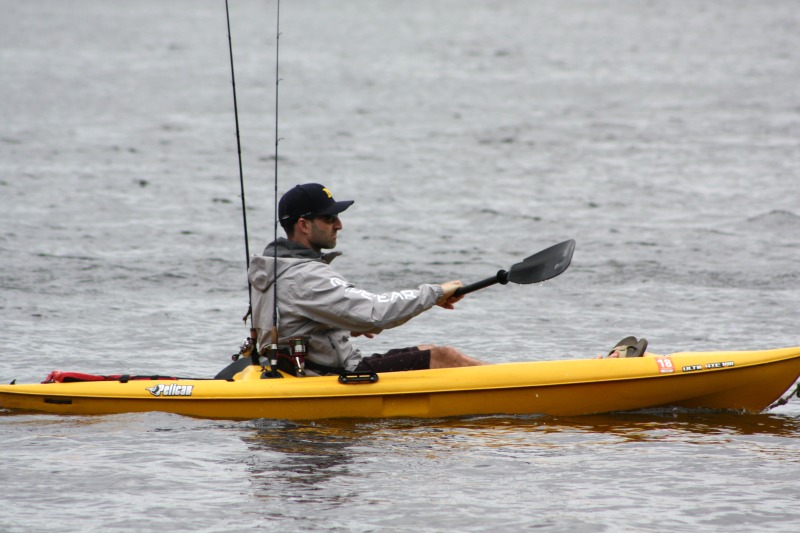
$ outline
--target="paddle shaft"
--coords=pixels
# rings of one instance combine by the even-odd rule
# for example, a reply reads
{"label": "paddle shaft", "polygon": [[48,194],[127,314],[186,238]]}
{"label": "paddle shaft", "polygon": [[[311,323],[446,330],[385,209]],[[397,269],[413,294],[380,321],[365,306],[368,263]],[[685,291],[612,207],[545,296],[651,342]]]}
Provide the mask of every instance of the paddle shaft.
{"label": "paddle shaft", "polygon": [[504,270],[500,270],[495,276],[487,278],[481,281],[476,282],[459,288],[455,291],[454,296],[462,296],[493,285],[496,284],[508,284],[508,272]]}

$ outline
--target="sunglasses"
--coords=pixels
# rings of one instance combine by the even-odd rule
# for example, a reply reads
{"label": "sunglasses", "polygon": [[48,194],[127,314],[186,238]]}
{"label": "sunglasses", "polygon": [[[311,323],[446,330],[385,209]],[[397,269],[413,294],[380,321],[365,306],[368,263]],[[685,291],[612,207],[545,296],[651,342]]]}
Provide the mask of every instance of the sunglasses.
{"label": "sunglasses", "polygon": [[339,219],[338,215],[319,215],[315,216],[310,213],[299,216],[299,218],[303,218],[307,220],[317,219],[321,219],[326,223],[330,225],[336,223]]}

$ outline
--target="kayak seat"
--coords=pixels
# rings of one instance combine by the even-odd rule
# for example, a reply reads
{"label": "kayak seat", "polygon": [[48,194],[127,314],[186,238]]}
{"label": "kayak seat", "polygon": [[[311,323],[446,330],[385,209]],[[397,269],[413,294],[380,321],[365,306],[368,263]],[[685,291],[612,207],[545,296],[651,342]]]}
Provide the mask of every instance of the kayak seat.
{"label": "kayak seat", "polygon": [[254,363],[251,357],[241,357],[221,370],[213,379],[218,380],[232,380],[235,375]]}

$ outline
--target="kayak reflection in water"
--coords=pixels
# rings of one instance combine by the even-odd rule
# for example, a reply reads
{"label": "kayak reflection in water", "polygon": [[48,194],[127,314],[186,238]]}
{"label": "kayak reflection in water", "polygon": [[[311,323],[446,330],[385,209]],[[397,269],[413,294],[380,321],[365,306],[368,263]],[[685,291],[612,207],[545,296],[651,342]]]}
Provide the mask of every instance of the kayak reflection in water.
{"label": "kayak reflection in water", "polygon": [[397,327],[436,305],[449,310],[464,296],[454,296],[455,291],[464,285],[458,280],[439,284],[422,284],[417,288],[377,294],[355,287],[329,265],[340,252],[325,253],[321,250],[334,248],[343,225],[339,215],[355,202],[351,201],[335,201],[329,189],[317,183],[306,183],[292,188],[279,200],[279,222],[288,236],[269,244],[261,256],[252,257],[249,272],[252,289],[253,320],[261,347],[268,344],[273,321],[276,278],[278,286],[277,302],[281,342],[291,337],[308,336],[308,354],[305,359],[306,368],[318,373],[359,372],[385,372],[480,365],[485,364],[452,347],[423,344],[365,357],[351,342],[351,337],[363,336],[371,338],[385,329]]}

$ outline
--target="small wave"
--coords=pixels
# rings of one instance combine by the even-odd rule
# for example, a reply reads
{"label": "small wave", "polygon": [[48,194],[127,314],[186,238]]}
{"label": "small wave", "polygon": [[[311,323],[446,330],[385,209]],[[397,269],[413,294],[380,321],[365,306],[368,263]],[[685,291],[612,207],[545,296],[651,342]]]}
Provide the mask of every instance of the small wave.
{"label": "small wave", "polygon": [[42,252],[35,254],[38,257],[49,259],[71,260],[82,261],[96,261],[99,259],[97,257],[85,256],[81,255],[63,254],[57,254]]}
{"label": "small wave", "polygon": [[753,227],[767,229],[785,229],[800,230],[800,216],[790,211],[778,209],[748,218],[746,222],[749,228]]}

